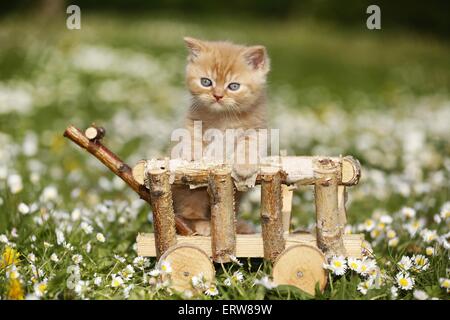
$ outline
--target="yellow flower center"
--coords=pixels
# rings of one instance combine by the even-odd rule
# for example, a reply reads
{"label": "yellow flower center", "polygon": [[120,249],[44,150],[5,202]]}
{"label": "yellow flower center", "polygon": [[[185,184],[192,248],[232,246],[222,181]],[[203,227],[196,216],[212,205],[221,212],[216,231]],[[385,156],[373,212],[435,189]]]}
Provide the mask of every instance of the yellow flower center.
{"label": "yellow flower center", "polygon": [[403,287],[409,286],[408,285],[409,283],[407,279],[403,278],[402,278],[399,280],[399,284]]}
{"label": "yellow flower center", "polygon": [[334,266],[337,267],[341,267],[342,265],[342,263],[341,262],[337,260],[338,261],[334,261]]}

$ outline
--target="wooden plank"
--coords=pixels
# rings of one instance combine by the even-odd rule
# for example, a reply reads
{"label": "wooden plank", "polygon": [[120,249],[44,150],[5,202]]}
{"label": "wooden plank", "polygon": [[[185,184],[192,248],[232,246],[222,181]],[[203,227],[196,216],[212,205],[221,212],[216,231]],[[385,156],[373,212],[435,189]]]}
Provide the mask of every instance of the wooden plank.
{"label": "wooden plank", "polygon": [[[264,257],[263,242],[261,234],[242,235],[238,234],[236,238],[236,257]],[[208,256],[212,257],[211,242],[211,237],[207,236],[177,236],[177,244],[188,244],[202,249]],[[350,234],[343,237],[344,246],[348,256],[352,257],[361,258],[362,250],[362,244],[364,237],[362,234]],[[138,255],[143,256],[148,256],[152,257],[156,256],[154,234],[150,233],[148,234],[139,234],[137,237],[137,247]],[[298,244],[304,244],[316,246],[316,238],[314,235],[302,233],[303,234],[290,234],[286,236],[286,248]]]}

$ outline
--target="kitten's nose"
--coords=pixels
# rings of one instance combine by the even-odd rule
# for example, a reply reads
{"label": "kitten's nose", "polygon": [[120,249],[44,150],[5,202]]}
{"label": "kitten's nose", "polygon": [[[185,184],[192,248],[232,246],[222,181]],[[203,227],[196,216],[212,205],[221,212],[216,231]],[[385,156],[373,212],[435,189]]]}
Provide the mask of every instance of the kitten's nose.
{"label": "kitten's nose", "polygon": [[215,96],[216,101],[218,101],[223,98],[223,95],[221,95],[213,94],[214,98]]}

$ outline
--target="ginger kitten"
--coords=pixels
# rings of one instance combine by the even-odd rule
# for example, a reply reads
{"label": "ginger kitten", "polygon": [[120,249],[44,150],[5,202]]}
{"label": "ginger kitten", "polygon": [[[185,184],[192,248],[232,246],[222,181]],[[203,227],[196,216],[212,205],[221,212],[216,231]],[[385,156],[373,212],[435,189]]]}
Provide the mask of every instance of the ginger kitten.
{"label": "ginger kitten", "polygon": [[[260,129],[267,128],[266,119],[266,78],[270,68],[268,55],[264,46],[246,46],[233,44],[229,42],[212,42],[186,37],[184,39],[189,52],[186,70],[186,83],[192,98],[192,103],[186,118],[186,127],[193,136],[194,121],[202,121],[202,134],[208,129],[214,128],[223,132],[227,129]],[[190,190],[188,186],[172,186],[175,213],[180,217],[197,233],[203,235],[210,235],[210,210],[209,199],[206,188],[194,189]],[[247,178],[256,172],[256,165],[235,163],[233,167],[233,177],[238,180]],[[254,233],[253,227],[241,219],[237,221],[237,233]],[[236,192],[236,205],[242,193]],[[205,147],[205,142],[201,142]]]}

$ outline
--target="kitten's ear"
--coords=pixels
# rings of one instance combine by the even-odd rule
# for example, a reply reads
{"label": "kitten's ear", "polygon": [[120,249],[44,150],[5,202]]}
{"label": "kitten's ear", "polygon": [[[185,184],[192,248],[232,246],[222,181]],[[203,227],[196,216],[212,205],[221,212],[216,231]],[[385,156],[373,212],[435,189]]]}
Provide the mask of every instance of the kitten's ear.
{"label": "kitten's ear", "polygon": [[199,55],[202,51],[206,49],[206,44],[202,41],[194,38],[188,37],[184,37],[184,40],[189,51],[189,58],[191,61],[199,56]]}
{"label": "kitten's ear", "polygon": [[245,49],[244,54],[243,52],[244,57],[249,64],[251,66],[256,70],[258,69],[263,71],[264,72],[268,72],[270,68],[270,62],[268,57],[266,48],[263,46],[252,46]]}

